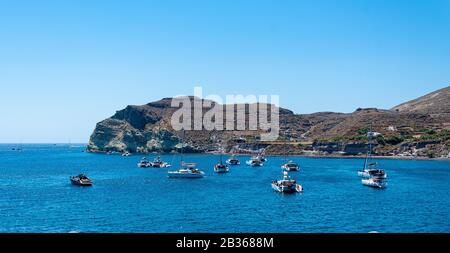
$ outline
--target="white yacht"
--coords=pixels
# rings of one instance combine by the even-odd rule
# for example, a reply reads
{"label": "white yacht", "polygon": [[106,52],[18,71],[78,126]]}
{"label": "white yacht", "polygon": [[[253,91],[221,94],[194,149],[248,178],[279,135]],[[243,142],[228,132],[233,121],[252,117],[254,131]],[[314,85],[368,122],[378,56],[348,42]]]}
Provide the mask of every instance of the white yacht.
{"label": "white yacht", "polygon": [[231,165],[240,165],[240,161],[234,156],[236,155],[232,155],[229,159],[226,160],[226,164]]}
{"label": "white yacht", "polygon": [[219,163],[214,166],[214,171],[217,173],[225,173],[229,172],[229,168],[226,164],[222,163],[222,161],[219,162]]}
{"label": "white yacht", "polygon": [[372,130],[372,124],[369,131],[367,135],[369,140],[369,149],[366,155],[366,157],[364,163],[363,169],[357,172],[358,176],[365,178],[375,177],[383,179],[387,179],[387,173],[382,169],[378,168],[378,164],[375,162],[370,162],[372,157],[372,140],[375,135],[373,131]]}
{"label": "white yacht", "polygon": [[303,191],[303,187],[299,184],[297,184],[296,180],[290,178],[287,171],[283,171],[283,179],[281,180],[273,180],[272,183],[272,187],[275,191],[283,193],[290,193],[301,192]]}
{"label": "white yacht", "polygon": [[169,163],[162,161],[160,156],[157,156],[153,161],[149,163],[150,165],[150,167],[157,168],[166,168],[172,166]]}
{"label": "white yacht", "polygon": [[137,165],[138,167],[143,168],[147,168],[151,167],[150,162],[146,157],[143,157]]}
{"label": "white yacht", "polygon": [[203,178],[204,176],[204,172],[196,168],[196,164],[194,163],[183,163],[182,161],[181,166],[182,167],[178,170],[174,171],[169,171],[168,173],[168,177],[171,178]]}
{"label": "white yacht", "polygon": [[300,170],[300,166],[296,163],[292,161],[290,161],[280,167],[285,171],[298,171]]}
{"label": "white yacht", "polygon": [[263,162],[257,157],[252,157],[250,160],[246,161],[246,164],[253,167],[258,167],[263,166]]}

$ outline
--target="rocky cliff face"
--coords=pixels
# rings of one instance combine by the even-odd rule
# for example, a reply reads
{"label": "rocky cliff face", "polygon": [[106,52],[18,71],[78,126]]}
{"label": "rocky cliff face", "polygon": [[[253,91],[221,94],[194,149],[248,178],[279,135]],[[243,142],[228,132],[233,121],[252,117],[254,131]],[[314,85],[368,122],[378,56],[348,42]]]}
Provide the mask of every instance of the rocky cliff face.
{"label": "rocky cliff face", "polygon": [[[449,156],[450,134],[450,86],[417,99],[397,106],[390,110],[385,110],[373,108],[359,109],[352,113],[343,113],[325,112],[309,114],[295,114],[289,110],[280,108],[280,137],[278,141],[260,143],[259,138],[261,131],[208,131],[204,129],[196,131],[174,131],[170,122],[173,113],[179,109],[170,107],[171,98],[165,98],[159,101],[139,106],[128,106],[124,109],[116,112],[113,116],[98,123],[90,139],[88,150],[94,152],[119,151],[140,152],[170,152],[183,150],[185,152],[204,152],[213,151],[221,148],[232,149],[236,152],[248,152],[265,149],[267,153],[280,154],[286,152],[294,154],[311,154],[315,155],[332,154],[346,154],[350,155],[363,154],[367,151],[367,126],[373,122],[374,131],[381,133],[376,140],[375,152],[381,155],[394,155],[440,157]],[[248,128],[248,104],[246,115]],[[238,109],[233,105],[226,105],[234,107],[236,114]],[[204,108],[204,113],[210,108]]]}

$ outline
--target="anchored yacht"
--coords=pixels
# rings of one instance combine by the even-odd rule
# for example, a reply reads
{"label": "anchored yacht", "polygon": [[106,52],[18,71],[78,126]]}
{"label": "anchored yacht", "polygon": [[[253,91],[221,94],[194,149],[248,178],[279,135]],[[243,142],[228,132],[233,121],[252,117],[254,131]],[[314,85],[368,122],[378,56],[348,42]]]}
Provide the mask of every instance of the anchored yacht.
{"label": "anchored yacht", "polygon": [[263,162],[257,157],[252,157],[250,160],[246,161],[246,164],[253,167],[258,167],[263,166]]}
{"label": "anchored yacht", "polygon": [[93,184],[92,180],[87,177],[87,176],[83,174],[79,174],[78,176],[72,176],[71,175],[70,180],[73,185],[84,186],[92,186]]}
{"label": "anchored yacht", "polygon": [[365,178],[375,177],[385,179],[387,178],[387,173],[382,169],[378,168],[378,164],[375,162],[370,162],[372,157],[372,140],[375,135],[375,134],[372,130],[372,124],[369,131],[367,135],[369,140],[369,149],[366,155],[366,157],[364,163],[363,169],[357,172],[358,176]]}
{"label": "anchored yacht", "polygon": [[283,193],[290,193],[301,192],[303,191],[303,187],[299,184],[297,184],[296,180],[290,178],[287,171],[283,171],[283,179],[279,180],[273,180],[272,183],[272,187],[275,191]]}
{"label": "anchored yacht", "polygon": [[290,161],[280,167],[285,171],[298,171],[300,170],[300,166],[296,163],[292,161]]}
{"label": "anchored yacht", "polygon": [[240,165],[240,161],[234,156],[236,155],[232,155],[229,159],[226,160],[226,163],[229,165]]}
{"label": "anchored yacht", "polygon": [[203,178],[204,176],[204,172],[196,168],[196,164],[194,163],[186,163],[182,162],[181,167],[179,170],[173,171],[169,171],[168,173],[168,177],[171,178]]}

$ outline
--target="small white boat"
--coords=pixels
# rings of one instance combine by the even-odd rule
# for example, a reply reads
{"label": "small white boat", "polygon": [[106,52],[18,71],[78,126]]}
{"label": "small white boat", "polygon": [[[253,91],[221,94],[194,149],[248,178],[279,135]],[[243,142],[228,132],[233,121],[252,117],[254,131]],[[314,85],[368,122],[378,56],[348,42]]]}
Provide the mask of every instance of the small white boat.
{"label": "small white boat", "polygon": [[252,157],[250,160],[246,161],[246,164],[253,167],[258,167],[263,166],[263,162],[257,157]]}
{"label": "small white boat", "polygon": [[296,163],[292,161],[289,161],[289,162],[281,166],[281,168],[285,171],[298,171],[300,170],[300,166]]}
{"label": "small white boat", "polygon": [[225,173],[229,172],[229,167],[225,164],[224,164],[221,162],[219,163],[214,166],[214,171],[217,173]]}
{"label": "small white boat", "polygon": [[143,157],[139,163],[137,165],[138,167],[143,168],[147,168],[151,167],[151,165],[150,161],[148,161],[146,157]]}
{"label": "small white boat", "polygon": [[233,155],[228,159],[226,160],[226,164],[231,165],[240,165],[240,161]]}
{"label": "small white boat", "polygon": [[385,179],[374,177],[373,177],[366,179],[362,179],[362,184],[365,186],[376,188],[385,188],[387,187],[387,183]]}
{"label": "small white boat", "polygon": [[122,153],[122,156],[127,157],[131,155],[129,152],[126,152]]}
{"label": "small white boat", "polygon": [[168,173],[168,177],[171,178],[203,178],[205,173],[196,168],[196,164],[194,163],[182,163],[181,169],[174,171],[169,171]]}
{"label": "small white boat", "polygon": [[272,187],[275,191],[283,193],[290,193],[301,192],[303,191],[303,187],[299,184],[297,184],[296,180],[290,178],[287,171],[283,171],[283,179],[281,180],[273,180],[272,183]]}
{"label": "small white boat", "polygon": [[149,163],[150,165],[150,167],[157,168],[166,168],[171,166],[170,164],[161,160],[160,156],[157,156],[153,161]]}

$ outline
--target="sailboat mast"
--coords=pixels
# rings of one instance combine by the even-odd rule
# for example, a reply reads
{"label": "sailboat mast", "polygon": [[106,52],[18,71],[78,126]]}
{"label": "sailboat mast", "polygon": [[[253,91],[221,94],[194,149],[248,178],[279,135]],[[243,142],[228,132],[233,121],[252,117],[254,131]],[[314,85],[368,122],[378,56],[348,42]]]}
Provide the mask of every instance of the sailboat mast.
{"label": "sailboat mast", "polygon": [[364,169],[366,169],[368,164],[369,159],[371,158],[372,152],[372,134],[373,136],[372,129],[372,122],[370,125],[369,132],[367,133],[369,142],[369,150],[367,151],[366,158],[364,164]]}

